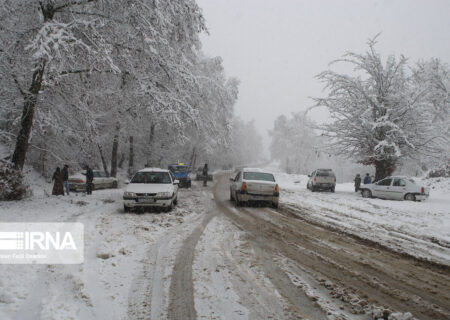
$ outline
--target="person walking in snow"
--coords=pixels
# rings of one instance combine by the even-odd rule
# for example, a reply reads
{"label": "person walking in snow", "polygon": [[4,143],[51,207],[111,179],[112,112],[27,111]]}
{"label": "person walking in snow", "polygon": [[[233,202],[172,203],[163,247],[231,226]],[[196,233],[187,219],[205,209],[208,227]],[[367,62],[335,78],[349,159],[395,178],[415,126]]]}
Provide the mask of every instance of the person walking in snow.
{"label": "person walking in snow", "polygon": [[69,186],[68,181],[69,173],[68,168],[70,167],[66,164],[65,164],[62,170],[63,182],[65,190],[67,195],[69,195]]}
{"label": "person walking in snow", "polygon": [[85,167],[86,173],[82,173],[86,176],[86,192],[89,196],[90,195],[92,194],[94,175],[92,169],[87,165]]}
{"label": "person walking in snow", "polygon": [[354,179],[355,188],[355,192],[358,192],[361,184],[361,178],[360,174],[357,174],[355,178]]}
{"label": "person walking in snow", "polygon": [[370,173],[366,173],[366,176],[364,178],[364,184],[371,184],[372,180],[369,174]]}
{"label": "person walking in snow", "polygon": [[64,195],[63,182],[63,176],[61,171],[59,167],[57,167],[52,177],[52,181],[54,181],[54,183],[52,191],[52,195]]}
{"label": "person walking in snow", "polygon": [[202,175],[203,173],[203,186],[207,186],[208,174],[208,166],[206,162],[203,168]]}

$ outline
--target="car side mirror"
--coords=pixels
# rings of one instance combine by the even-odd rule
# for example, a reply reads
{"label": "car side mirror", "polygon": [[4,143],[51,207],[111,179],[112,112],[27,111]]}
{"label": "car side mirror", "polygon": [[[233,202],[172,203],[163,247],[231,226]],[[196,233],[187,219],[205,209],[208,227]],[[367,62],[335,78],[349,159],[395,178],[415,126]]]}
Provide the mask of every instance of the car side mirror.
{"label": "car side mirror", "polygon": [[125,184],[129,184],[130,182],[128,179],[124,181]]}
{"label": "car side mirror", "polygon": [[179,180],[174,180],[173,184],[176,185],[180,184],[179,183]]}
{"label": "car side mirror", "polygon": [[234,179],[232,178],[228,179],[232,182],[234,182]]}

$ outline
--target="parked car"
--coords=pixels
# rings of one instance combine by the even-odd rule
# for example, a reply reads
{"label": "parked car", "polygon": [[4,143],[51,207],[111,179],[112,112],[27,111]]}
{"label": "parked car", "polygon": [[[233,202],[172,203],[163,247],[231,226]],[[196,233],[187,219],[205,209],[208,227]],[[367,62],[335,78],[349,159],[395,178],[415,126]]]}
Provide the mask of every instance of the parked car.
{"label": "parked car", "polygon": [[417,185],[413,179],[407,177],[397,176],[391,176],[372,184],[365,184],[360,187],[363,198],[369,198],[373,197],[386,199],[418,201],[426,200],[429,195],[429,189],[422,186]]}
{"label": "parked car", "polygon": [[[198,167],[196,171],[196,181],[203,181],[203,167]],[[208,174],[207,179],[208,181],[212,181],[213,180],[213,176],[212,174]]]}
{"label": "parked car", "polygon": [[127,212],[134,208],[141,207],[155,207],[164,208],[167,212],[172,210],[173,206],[177,204],[178,188],[179,181],[173,176],[169,170],[157,168],[145,168],[136,173],[126,187],[123,195],[124,207],[124,211]]}
{"label": "parked car", "polygon": [[179,182],[179,187],[183,188],[190,188],[191,186],[190,170],[188,166],[187,166],[182,163],[178,163],[180,164],[172,164],[168,166],[168,168],[174,176]]}
{"label": "parked car", "polygon": [[[109,177],[105,172],[97,170],[93,170],[94,177],[93,184],[94,184],[93,189],[98,190],[98,189],[113,188],[118,188],[118,182],[117,178],[113,177]],[[86,191],[86,176],[81,172],[74,175],[69,176],[69,180],[68,181],[69,185],[69,189],[72,191],[79,192]]]}
{"label": "parked car", "polygon": [[317,169],[310,174],[312,175],[308,175],[309,179],[307,183],[307,188],[314,192],[318,190],[328,190],[334,193],[336,184],[336,177],[334,173],[331,169]]}
{"label": "parked car", "polygon": [[238,172],[235,178],[231,178],[230,191],[230,200],[235,201],[237,206],[240,206],[250,202],[264,202],[269,203],[277,209],[279,200],[279,187],[272,173],[260,169],[252,168],[244,168]]}

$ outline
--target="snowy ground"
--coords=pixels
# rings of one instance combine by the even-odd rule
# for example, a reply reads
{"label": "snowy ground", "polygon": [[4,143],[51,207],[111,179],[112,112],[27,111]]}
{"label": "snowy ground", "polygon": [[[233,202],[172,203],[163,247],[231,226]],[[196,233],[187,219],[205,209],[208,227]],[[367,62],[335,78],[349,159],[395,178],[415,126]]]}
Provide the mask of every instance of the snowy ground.
{"label": "snowy ground", "polygon": [[[450,313],[441,302],[447,299],[450,277],[432,264],[411,265],[410,259],[345,235],[352,234],[408,254],[450,265],[450,217],[449,180],[424,180],[432,190],[430,198],[422,203],[362,198],[360,194],[354,192],[352,184],[337,184],[336,193],[322,192],[313,193],[306,189],[307,176],[276,173],[281,189],[281,209],[253,207],[236,208],[229,200],[228,174],[219,174],[213,187],[204,188],[194,181],[192,190],[180,190],[178,207],[171,213],[124,214],[122,208],[122,189],[97,190],[91,197],[79,193],[63,197],[48,196],[52,188],[31,171],[27,176],[35,192],[31,198],[18,202],[0,202],[0,222],[82,222],[85,229],[85,263],[80,265],[0,265],[0,319],[247,319],[336,319],[368,320],[386,309],[400,312],[388,319],[411,319],[409,311],[429,315],[426,319],[439,319]],[[433,318],[435,309],[440,317]]]}
{"label": "snowy ground", "polygon": [[306,189],[308,177],[304,175],[296,175],[277,172],[276,176],[281,188],[281,204],[287,207],[307,209],[294,211],[309,221],[327,226],[374,241],[398,251],[450,265],[450,179],[446,178],[422,179],[417,179],[418,183],[431,188],[430,196],[425,202],[416,202],[361,198],[361,193],[354,193],[354,184],[350,183],[337,184],[335,193],[325,192],[312,192]]}
{"label": "snowy ground", "polygon": [[[180,206],[170,213],[158,214],[151,213],[137,214],[123,214],[122,209],[122,189],[97,190],[92,196],[74,193],[69,196],[50,197],[46,195],[51,191],[51,186],[41,182],[34,189],[34,197],[18,202],[0,202],[0,222],[80,222],[84,224],[85,240],[85,263],[80,265],[1,265],[0,294],[0,319],[129,319],[129,298],[136,289],[137,278],[147,263],[148,252],[152,246],[178,227],[176,234],[180,236],[191,231],[182,227],[199,218],[200,214],[191,210],[194,206],[195,197],[184,197],[183,191],[179,194]],[[175,255],[178,247],[170,245],[172,240],[176,243],[177,237],[171,234],[170,239],[165,242],[165,256]],[[160,273],[171,273],[170,261],[166,261]],[[168,283],[160,285],[161,290],[168,290]],[[168,309],[165,305],[160,309]]]}

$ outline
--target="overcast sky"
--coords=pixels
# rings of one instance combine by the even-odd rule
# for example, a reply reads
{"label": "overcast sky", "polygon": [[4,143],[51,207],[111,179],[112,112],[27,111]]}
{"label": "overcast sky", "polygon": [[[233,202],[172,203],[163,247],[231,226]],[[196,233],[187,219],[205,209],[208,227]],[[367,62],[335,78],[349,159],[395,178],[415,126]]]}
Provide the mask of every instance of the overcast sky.
{"label": "overcast sky", "polygon": [[[267,130],[271,129],[275,118],[279,115],[303,110],[312,105],[311,96],[321,96],[322,85],[313,77],[327,68],[330,61],[339,57],[346,51],[362,52],[366,50],[367,39],[381,32],[377,48],[385,58],[388,54],[403,54],[413,61],[437,57],[448,63],[450,62],[450,0],[385,0],[381,1],[357,0],[197,0],[203,11],[210,35],[202,35],[203,51],[211,56],[222,56],[227,76],[235,76],[241,80],[239,98],[235,107],[236,113],[244,119],[254,119],[259,130],[267,138]],[[316,111],[312,116],[316,122],[327,116],[324,112]]]}

